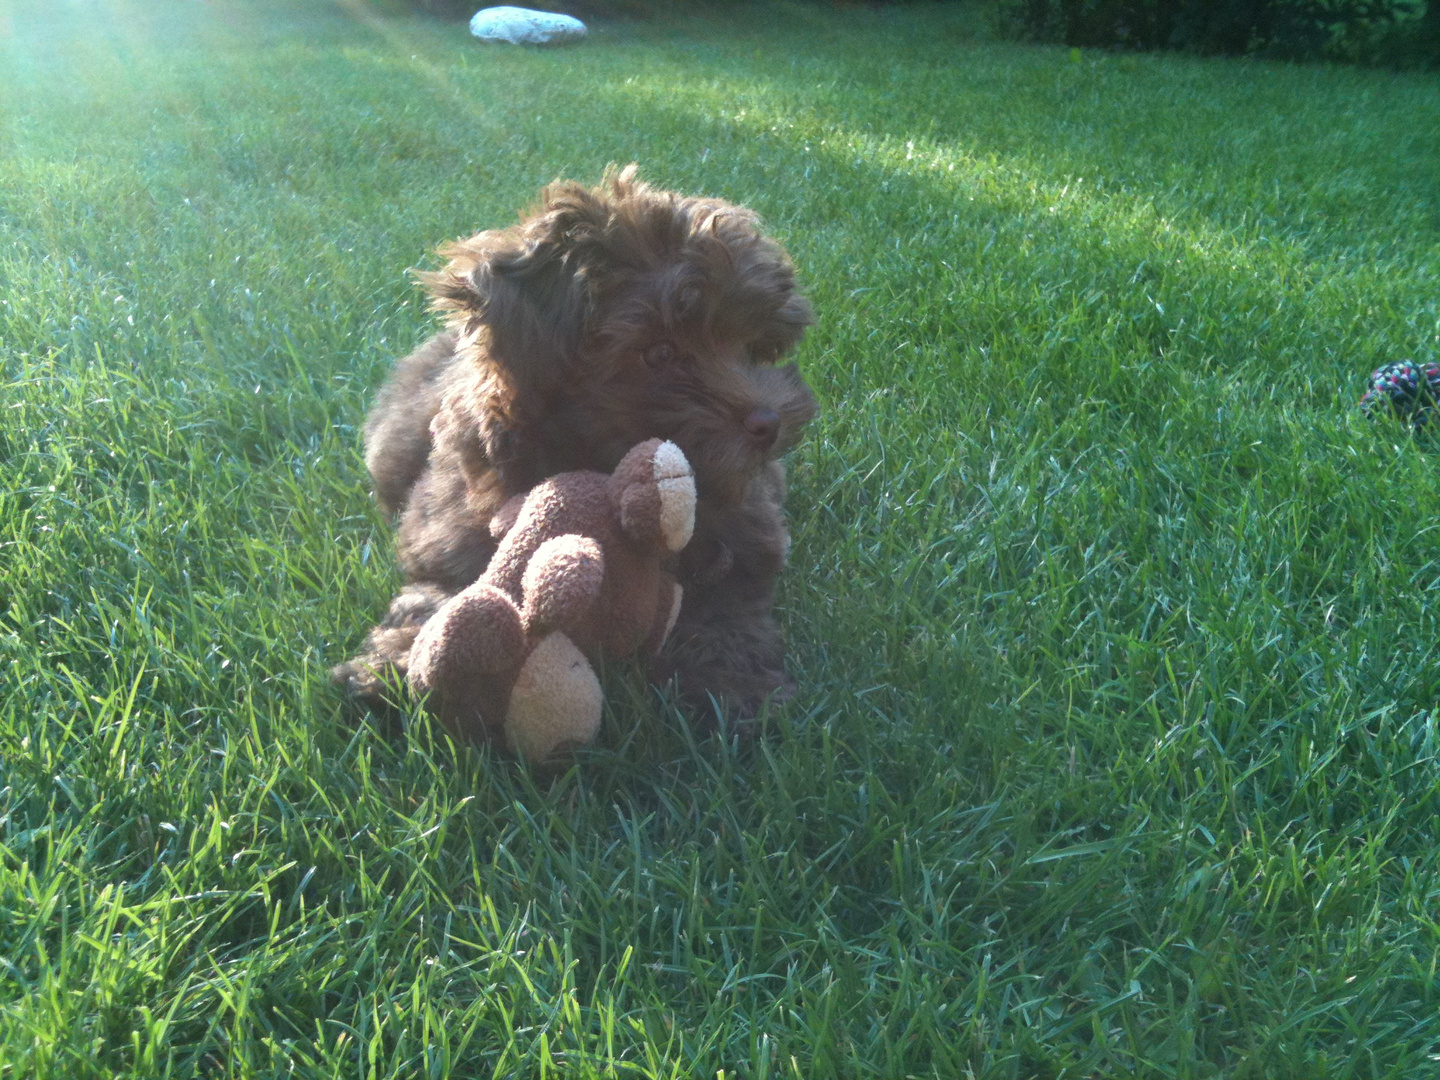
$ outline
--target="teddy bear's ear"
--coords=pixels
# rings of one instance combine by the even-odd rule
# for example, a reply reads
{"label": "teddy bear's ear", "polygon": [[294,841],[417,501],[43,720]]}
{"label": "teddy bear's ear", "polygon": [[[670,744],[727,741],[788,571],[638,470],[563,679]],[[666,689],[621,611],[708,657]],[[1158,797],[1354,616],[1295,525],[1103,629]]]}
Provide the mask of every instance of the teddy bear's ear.
{"label": "teddy bear's ear", "polygon": [[694,529],[696,490],[692,468],[677,444],[669,441],[649,440],[631,449],[613,472],[609,482],[610,492],[618,500],[620,527],[635,542],[659,551],[678,552],[688,544]]}
{"label": "teddy bear's ear", "polygon": [[490,354],[515,377],[525,381],[554,375],[579,346],[592,305],[592,281],[603,272],[608,214],[604,198],[574,182],[559,182],[544,189],[538,210],[516,227],[487,232],[443,246],[439,253],[449,261],[439,272],[419,275],[432,295],[434,307],[447,315],[452,327],[463,334],[488,328]]}

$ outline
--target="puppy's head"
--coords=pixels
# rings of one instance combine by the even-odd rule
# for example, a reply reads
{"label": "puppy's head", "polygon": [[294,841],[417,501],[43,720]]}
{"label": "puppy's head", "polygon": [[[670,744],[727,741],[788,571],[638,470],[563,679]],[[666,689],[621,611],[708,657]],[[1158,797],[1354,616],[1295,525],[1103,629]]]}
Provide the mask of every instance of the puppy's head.
{"label": "puppy's head", "polygon": [[527,484],[553,472],[576,468],[612,469],[631,446],[652,436],[674,440],[692,461],[702,497],[721,502],[738,501],[757,470],[793,446],[814,410],[814,400],[794,364],[779,365],[813,320],[810,305],[797,290],[793,266],[780,245],[763,235],[752,212],[717,199],[683,197],[642,184],[631,166],[591,189],[566,181],[545,188],[539,206],[516,227],[479,234],[441,249],[450,264],[424,279],[475,363],[485,370],[486,413],[480,425],[486,458],[503,472],[510,467]]}

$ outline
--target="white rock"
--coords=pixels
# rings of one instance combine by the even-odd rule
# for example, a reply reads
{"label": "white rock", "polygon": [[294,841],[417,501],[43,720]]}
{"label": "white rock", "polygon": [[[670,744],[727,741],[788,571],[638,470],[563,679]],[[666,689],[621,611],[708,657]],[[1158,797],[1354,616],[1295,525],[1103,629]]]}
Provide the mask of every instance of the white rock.
{"label": "white rock", "polygon": [[517,44],[556,44],[586,37],[587,27],[580,20],[566,15],[511,6],[497,6],[480,10],[471,18],[470,33],[481,40]]}

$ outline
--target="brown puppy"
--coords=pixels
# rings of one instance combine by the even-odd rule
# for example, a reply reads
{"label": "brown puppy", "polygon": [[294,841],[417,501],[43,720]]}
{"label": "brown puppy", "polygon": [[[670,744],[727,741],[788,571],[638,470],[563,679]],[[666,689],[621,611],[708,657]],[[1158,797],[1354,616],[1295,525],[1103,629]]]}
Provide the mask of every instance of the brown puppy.
{"label": "brown puppy", "polygon": [[399,514],[398,554],[406,585],[356,658],[335,668],[333,676],[360,697],[378,700],[399,675],[418,630],[444,600],[478,579],[495,549],[489,521],[508,498],[563,470],[611,471],[634,444],[655,437],[674,440],[694,466],[698,495],[695,535],[675,568],[685,590],[680,618],[653,675],[663,680],[675,675],[685,696],[703,706],[711,695],[740,715],[752,714],[767,698],[789,696],[781,635],[771,613],[774,585],[788,551],[782,457],[814,413],[815,401],[794,364],[776,366],[814,320],[784,249],[761,234],[752,212],[717,199],[683,197],[637,181],[633,164],[591,190],[570,181],[547,186],[535,210],[516,227],[480,233],[441,248],[447,267],[422,277],[448,327],[398,364],[366,422],[366,456],[380,505]]}

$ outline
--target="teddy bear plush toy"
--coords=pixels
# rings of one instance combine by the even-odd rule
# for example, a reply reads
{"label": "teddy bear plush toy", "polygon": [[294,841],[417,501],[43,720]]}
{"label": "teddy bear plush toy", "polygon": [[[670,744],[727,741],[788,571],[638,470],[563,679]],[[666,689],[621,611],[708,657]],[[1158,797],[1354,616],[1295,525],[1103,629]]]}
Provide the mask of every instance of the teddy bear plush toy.
{"label": "teddy bear plush toy", "polygon": [[478,743],[496,742],[528,761],[546,764],[591,741],[599,727],[602,699],[600,685],[588,657],[656,654],[676,620],[682,595],[679,583],[661,567],[665,557],[682,549],[693,533],[696,493],[692,468],[675,443],[653,439],[633,447],[611,475],[585,471],[560,474],[506,503],[489,526],[499,545],[481,579],[446,602],[424,626],[411,648],[408,677],[412,688],[426,695],[429,708],[455,736]]}

